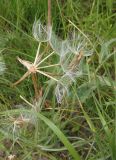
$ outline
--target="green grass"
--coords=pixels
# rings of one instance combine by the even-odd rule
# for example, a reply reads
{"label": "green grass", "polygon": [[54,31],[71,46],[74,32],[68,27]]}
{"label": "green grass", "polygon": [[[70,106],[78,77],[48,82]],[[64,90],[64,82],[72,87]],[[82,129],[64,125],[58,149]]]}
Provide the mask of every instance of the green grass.
{"label": "green grass", "polygon": [[[76,81],[70,88],[70,95],[66,97],[61,105],[58,104],[54,93],[55,84],[51,81],[43,76],[38,75],[38,82],[39,86],[43,91],[43,95],[38,104],[34,104],[34,94],[33,85],[30,77],[15,87],[12,87],[12,83],[19,79],[24,74],[26,70],[16,59],[17,56],[27,60],[33,61],[34,59],[38,44],[33,37],[32,32],[32,28],[35,17],[40,18],[43,24],[47,19],[47,0],[39,1],[31,0],[14,0],[10,1],[4,0],[0,0],[0,52],[1,52],[7,67],[3,75],[0,75],[0,160],[3,160],[11,154],[16,155],[15,159],[20,160],[27,160],[48,159],[52,160],[73,159],[77,160],[81,159],[88,160],[115,160],[116,158],[116,77],[116,57],[115,46],[116,40],[115,27],[115,17],[114,0],[89,0],[85,1],[75,0],[67,0],[67,2],[59,0],[52,1],[52,18],[53,30],[62,38],[66,38],[68,34],[72,29],[77,31],[85,36],[89,42],[91,47],[94,51],[94,54],[89,58],[85,59],[83,70],[84,68],[86,75]],[[23,124],[19,127],[13,123],[21,114],[32,121]],[[52,62],[54,65],[57,61],[58,57],[53,56],[48,63]],[[46,43],[42,43],[41,52],[46,48]],[[45,55],[52,50],[49,47]],[[34,106],[40,112],[36,112],[33,108]],[[53,71],[56,72],[55,68]]]}

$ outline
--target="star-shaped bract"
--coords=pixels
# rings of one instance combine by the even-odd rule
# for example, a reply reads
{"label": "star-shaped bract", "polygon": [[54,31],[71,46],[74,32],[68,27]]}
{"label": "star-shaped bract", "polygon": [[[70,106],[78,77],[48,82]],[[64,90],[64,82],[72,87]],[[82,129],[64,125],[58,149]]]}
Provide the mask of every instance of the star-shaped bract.
{"label": "star-shaped bract", "polygon": [[38,48],[35,59],[33,63],[29,61],[23,60],[20,58],[19,57],[17,58],[20,63],[24,65],[27,69],[27,72],[17,81],[12,85],[16,86],[18,84],[31,74],[38,73],[39,73],[47,77],[56,81],[58,81],[57,79],[50,75],[48,73],[41,70],[39,69],[42,69],[50,67],[58,66],[60,64],[54,64],[46,66],[39,67],[40,65],[41,64],[51,56],[55,53],[53,52],[51,53],[47,56],[41,60],[41,55],[39,54],[41,42],[40,41]]}

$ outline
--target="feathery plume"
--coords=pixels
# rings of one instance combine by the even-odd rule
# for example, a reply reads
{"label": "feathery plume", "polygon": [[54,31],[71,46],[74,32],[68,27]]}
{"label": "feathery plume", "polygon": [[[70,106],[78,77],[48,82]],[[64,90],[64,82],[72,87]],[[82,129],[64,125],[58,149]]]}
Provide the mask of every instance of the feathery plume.
{"label": "feathery plume", "polygon": [[50,26],[43,26],[40,21],[41,20],[35,20],[34,24],[33,25],[32,32],[35,39],[40,42],[46,42],[50,40],[51,36],[52,27]]}

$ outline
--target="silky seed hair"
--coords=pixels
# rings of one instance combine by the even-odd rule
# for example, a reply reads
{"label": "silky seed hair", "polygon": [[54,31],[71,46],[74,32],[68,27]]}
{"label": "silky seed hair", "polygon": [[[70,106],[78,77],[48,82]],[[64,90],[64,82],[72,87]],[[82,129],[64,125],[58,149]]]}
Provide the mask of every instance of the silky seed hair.
{"label": "silky seed hair", "polygon": [[46,26],[48,25],[44,26],[42,25],[40,21],[41,20],[37,20],[35,19],[32,30],[33,35],[36,40],[40,42],[46,42],[50,40],[51,36],[52,27],[50,26]]}

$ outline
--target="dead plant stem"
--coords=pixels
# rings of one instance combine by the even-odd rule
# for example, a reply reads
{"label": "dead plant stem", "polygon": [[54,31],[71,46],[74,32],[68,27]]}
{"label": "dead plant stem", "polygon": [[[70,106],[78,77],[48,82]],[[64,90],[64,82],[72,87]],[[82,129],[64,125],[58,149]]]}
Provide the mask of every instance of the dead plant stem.
{"label": "dead plant stem", "polygon": [[37,77],[36,73],[33,73],[32,76],[32,80],[34,88],[35,94],[35,99],[38,100],[39,99],[39,95],[37,81]]}
{"label": "dead plant stem", "polygon": [[48,0],[48,30],[51,25],[51,0]]}

